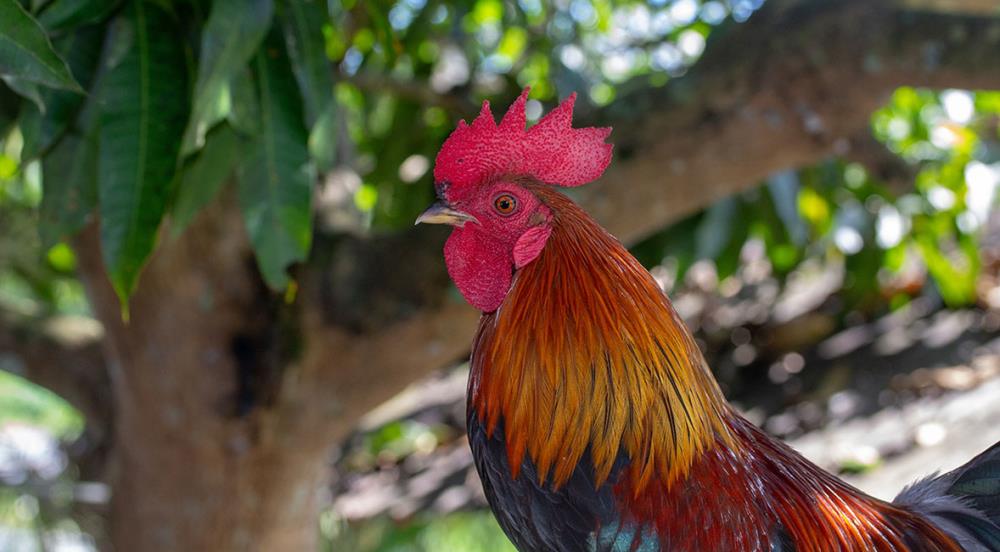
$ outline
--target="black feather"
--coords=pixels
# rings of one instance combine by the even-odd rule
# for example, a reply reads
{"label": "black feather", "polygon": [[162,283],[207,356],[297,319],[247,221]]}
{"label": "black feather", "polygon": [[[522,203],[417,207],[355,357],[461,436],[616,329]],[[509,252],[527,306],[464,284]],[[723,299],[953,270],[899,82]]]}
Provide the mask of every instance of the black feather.
{"label": "black feather", "polygon": [[[601,487],[596,487],[589,451],[583,457],[567,482],[556,491],[549,483],[541,483],[535,466],[528,458],[524,459],[518,477],[514,480],[509,467],[502,422],[490,437],[475,414],[468,418],[468,433],[477,469],[481,477],[487,498],[501,527],[521,552],[575,552],[586,550],[602,552],[656,549],[649,541],[649,537],[629,524],[621,524],[610,484],[605,482]],[[620,457],[612,469],[610,481],[614,481],[626,463],[625,457]]]}

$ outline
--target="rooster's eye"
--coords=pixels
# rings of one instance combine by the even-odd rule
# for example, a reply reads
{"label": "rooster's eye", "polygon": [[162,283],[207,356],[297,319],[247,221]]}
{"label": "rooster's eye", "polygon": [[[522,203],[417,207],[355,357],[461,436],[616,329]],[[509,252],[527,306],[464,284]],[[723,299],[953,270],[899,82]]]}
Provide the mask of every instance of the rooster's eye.
{"label": "rooster's eye", "polygon": [[497,212],[502,215],[509,215],[513,213],[517,206],[517,201],[512,195],[504,194],[497,197],[494,202],[494,206]]}

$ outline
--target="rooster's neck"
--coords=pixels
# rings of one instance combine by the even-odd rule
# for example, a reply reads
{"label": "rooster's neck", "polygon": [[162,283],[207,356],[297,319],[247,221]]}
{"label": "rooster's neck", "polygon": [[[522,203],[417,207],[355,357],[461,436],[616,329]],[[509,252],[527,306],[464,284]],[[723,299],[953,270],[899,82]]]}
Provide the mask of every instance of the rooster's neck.
{"label": "rooster's neck", "polygon": [[498,311],[483,316],[474,346],[469,406],[491,433],[502,419],[509,463],[516,472],[527,452],[541,477],[561,486],[588,450],[598,485],[606,479],[620,453],[628,454],[632,479],[640,486],[654,478],[667,482],[687,473],[698,454],[717,442],[731,440],[726,403],[691,335],[649,273],[625,248],[570,200],[556,192],[541,187],[535,192],[554,211],[552,234],[539,258],[516,273],[511,289]]}

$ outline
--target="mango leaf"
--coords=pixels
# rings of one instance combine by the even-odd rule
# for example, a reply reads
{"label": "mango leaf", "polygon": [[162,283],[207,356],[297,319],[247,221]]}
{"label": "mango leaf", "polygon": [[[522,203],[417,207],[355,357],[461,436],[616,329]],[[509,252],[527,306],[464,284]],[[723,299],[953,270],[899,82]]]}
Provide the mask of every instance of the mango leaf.
{"label": "mango leaf", "polygon": [[950,307],[955,308],[972,304],[976,298],[976,282],[980,269],[979,253],[973,237],[965,235],[958,237],[958,248],[949,255],[935,237],[925,233],[916,236],[915,241],[938,290],[945,303]]}
{"label": "mango leaf", "polygon": [[326,56],[322,27],[329,19],[326,9],[326,3],[318,0],[286,0],[280,7],[279,16],[284,32],[285,40],[295,76],[303,96],[307,125],[312,128],[332,98],[333,82],[331,65]]}
{"label": "mango leaf", "polygon": [[132,42],[126,50],[115,44],[109,50],[124,53],[110,68],[102,85],[102,104],[98,167],[102,246],[105,265],[114,288],[124,306],[135,288],[139,273],[154,247],[159,226],[171,193],[181,136],[186,118],[187,74],[183,45],[177,38],[177,31],[167,24],[172,19],[155,5],[136,0],[114,25],[112,40]]}
{"label": "mango leaf", "polygon": [[259,121],[260,115],[257,96],[252,76],[252,72],[248,67],[237,73],[229,84],[232,101],[232,107],[226,119],[232,127],[241,133],[248,136],[256,136],[259,131]]}
{"label": "mango leaf", "polygon": [[336,160],[336,147],[338,127],[338,105],[336,99],[332,98],[317,120],[313,125],[308,138],[308,149],[318,170],[324,172],[331,170]]}
{"label": "mango leaf", "polygon": [[216,0],[212,5],[212,9],[202,35],[198,74],[191,117],[184,135],[182,154],[187,155],[203,146],[206,134],[209,129],[228,115],[232,105],[229,83],[251,58],[270,27],[274,8],[271,0]]}
{"label": "mango leaf", "polygon": [[[46,107],[45,112],[27,107],[22,114],[20,124],[24,140],[21,159],[30,159],[38,156],[50,147],[67,129],[84,103],[85,96],[63,90],[43,89],[40,96]],[[63,36],[55,41],[55,46],[58,52],[65,57],[71,69],[82,85],[89,88],[95,76],[104,37],[103,29],[97,26],[89,26]]]}
{"label": "mango leaf", "polygon": [[41,112],[45,112],[45,103],[42,97],[39,87],[36,83],[12,76],[6,75],[0,78],[13,91],[24,98],[32,102],[36,109]]}
{"label": "mango leaf", "polygon": [[59,31],[100,21],[109,15],[120,4],[122,0],[54,0],[43,10],[38,19],[43,26],[50,31]]}
{"label": "mango leaf", "polygon": [[95,124],[85,136],[67,135],[42,159],[43,177],[43,195],[39,211],[39,234],[45,247],[51,247],[64,238],[75,233],[83,227],[97,201],[98,128]]}
{"label": "mango leaf", "polygon": [[380,42],[387,67],[394,67],[398,53],[401,48],[395,37],[393,30],[385,10],[375,2],[364,2],[364,5]]}
{"label": "mango leaf", "polygon": [[331,65],[325,51],[325,41],[322,28],[329,20],[326,3],[318,0],[288,0],[280,6],[279,14],[292,67],[304,100],[306,123],[310,129],[308,145],[310,153],[320,171],[327,171],[333,167],[337,132],[336,120],[338,107],[333,96],[333,82]]}
{"label": "mango leaf", "polygon": [[787,170],[772,175],[767,181],[767,187],[772,199],[777,214],[783,224],[788,235],[793,243],[799,246],[804,245],[808,237],[808,232],[801,215],[799,211],[798,202],[800,184],[798,178],[797,172],[793,170]]}
{"label": "mango leaf", "polygon": [[280,38],[273,33],[257,55],[254,63],[260,108],[260,130],[251,152],[241,167],[239,185],[240,203],[246,227],[264,279],[273,289],[283,289],[288,283],[287,266],[306,258],[311,242],[311,201],[314,176],[310,168],[306,143],[307,136],[300,108],[301,101]]}
{"label": "mango leaf", "polygon": [[740,207],[738,197],[728,197],[716,203],[706,211],[706,215],[695,232],[696,254],[697,258],[708,258],[713,259],[722,253],[726,246],[731,240],[733,232],[733,226],[737,220]]}
{"label": "mango leaf", "polygon": [[193,160],[188,161],[182,171],[176,198],[173,205],[171,232],[175,237],[180,235],[201,209],[212,201],[236,167],[241,144],[239,135],[228,125],[223,123],[212,129],[206,137],[206,144]]}
{"label": "mango leaf", "polygon": [[0,76],[16,78],[46,86],[66,89],[82,93],[82,88],[74,79],[67,65],[56,53],[44,30],[16,0],[0,0]]}

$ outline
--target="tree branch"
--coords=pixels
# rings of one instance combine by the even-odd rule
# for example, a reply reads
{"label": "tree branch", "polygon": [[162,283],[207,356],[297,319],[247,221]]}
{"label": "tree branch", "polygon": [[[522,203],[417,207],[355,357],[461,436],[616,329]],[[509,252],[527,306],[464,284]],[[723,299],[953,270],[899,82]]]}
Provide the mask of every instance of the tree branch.
{"label": "tree branch", "polygon": [[1000,8],[994,0],[897,0],[900,6],[911,10],[934,11],[954,14],[959,13],[971,14],[985,16],[996,16],[1000,15]]}
{"label": "tree branch", "polygon": [[965,88],[1000,88],[1000,23],[997,19],[924,13],[890,8],[888,4],[858,0],[806,0],[766,6],[745,24],[724,29],[689,74],[660,89],[645,88],[623,98],[601,113],[597,123],[615,126],[616,159],[601,181],[581,188],[576,198],[616,236],[630,243],[697,209],[753,186],[775,171],[811,164],[849,148],[851,139],[869,128],[871,112],[885,102],[893,90],[902,85]]}
{"label": "tree branch", "polygon": [[437,92],[426,84],[418,82],[402,80],[379,74],[367,73],[359,73],[351,75],[339,72],[335,77],[340,81],[347,82],[366,92],[388,92],[400,98],[406,99],[424,105],[441,107],[461,116],[468,116],[476,113],[478,108],[466,95]]}
{"label": "tree branch", "polygon": [[[600,181],[569,192],[622,242],[631,243],[700,208],[754,186],[773,172],[812,164],[835,154],[867,157],[872,144],[858,138],[870,134],[870,115],[900,85],[966,88],[1000,88],[1000,22],[993,18],[934,14],[867,0],[789,0],[769,2],[746,23],[718,29],[702,59],[684,76],[663,87],[626,86],[637,91],[626,94],[585,123],[614,126],[615,161]],[[328,387],[352,390],[338,397],[340,412],[366,412],[416,378],[468,351],[476,315],[471,308],[445,299],[448,285],[435,278],[438,292],[413,289],[427,284],[417,274],[405,279],[388,280],[384,264],[373,263],[361,273],[354,273],[351,280],[367,282],[367,299],[389,305],[400,298],[420,297],[420,303],[407,302],[410,309],[379,320],[382,330],[353,338],[327,319],[323,330],[312,329],[310,342],[328,342],[332,348],[305,363],[319,365],[323,354],[354,358],[363,371],[346,370],[323,380]],[[444,230],[428,233],[420,229],[409,231],[409,247],[440,262],[440,245]],[[335,288],[347,281],[326,278],[322,285]],[[380,243],[387,238],[377,237],[368,243]]]}

